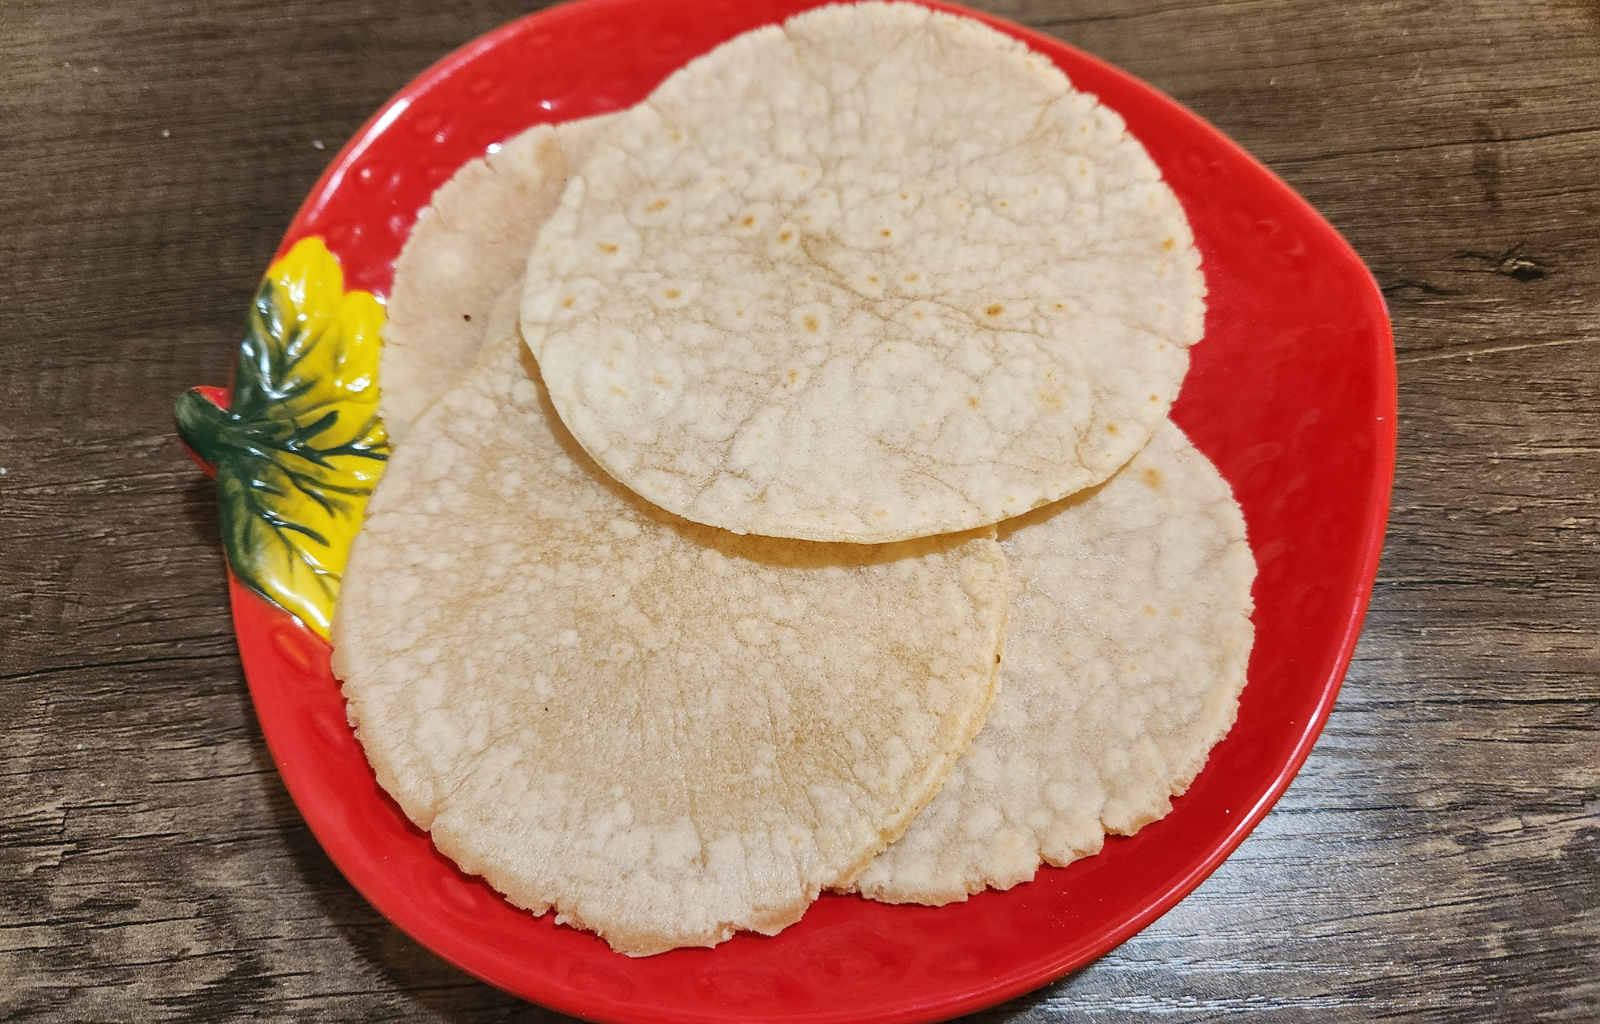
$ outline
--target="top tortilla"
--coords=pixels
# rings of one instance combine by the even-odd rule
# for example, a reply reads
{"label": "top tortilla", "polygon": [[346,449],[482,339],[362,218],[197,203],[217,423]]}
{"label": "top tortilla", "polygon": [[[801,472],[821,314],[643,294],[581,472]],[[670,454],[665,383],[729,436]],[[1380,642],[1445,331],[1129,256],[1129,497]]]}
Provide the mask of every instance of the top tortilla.
{"label": "top tortilla", "polygon": [[1072,88],[1052,62],[977,22],[901,3],[822,8],[737,38],[671,76],[599,143],[541,234],[530,258],[522,311],[524,332],[566,427],[605,470],[652,502],[689,519],[735,531],[826,541],[886,541],[970,528],[1016,515],[1103,480],[1143,447],[1173,401],[1202,328],[1204,283],[1185,215],[1153,163],[1116,114]]}
{"label": "top tortilla", "polygon": [[897,842],[871,864],[856,883],[864,895],[890,902],[947,903],[988,887],[1003,889],[1032,878],[1041,861],[1059,866],[1100,851],[1105,833],[1132,834],[1171,811],[1171,798],[1184,792],[1234,721],[1253,639],[1251,586],[1256,572],[1242,514],[1224,478],[1170,422],[1159,429],[1148,447],[1101,487],[1003,525],[1000,532],[1014,583],[1000,692],[981,731],[938,795]]}
{"label": "top tortilla", "polygon": [[487,155],[467,162],[436,191],[422,211],[397,261],[382,334],[379,410],[392,443],[401,440],[416,417],[475,362],[495,299],[521,275],[536,233],[556,207],[571,172],[583,164],[594,142],[617,115],[604,115],[557,125],[540,125],[522,132]]}
{"label": "top tortilla", "polygon": [[773,934],[798,918],[822,888],[847,884],[930,800],[979,727],[993,693],[1009,588],[994,530],[877,547],[741,538],[672,517],[627,491],[593,465],[546,410],[536,371],[517,337],[514,294],[475,367],[421,417],[386,469],[352,549],[333,623],[333,663],[361,742],[382,786],[445,854],[522,906],[596,931],[615,948],[634,955],[725,940],[739,927]]}

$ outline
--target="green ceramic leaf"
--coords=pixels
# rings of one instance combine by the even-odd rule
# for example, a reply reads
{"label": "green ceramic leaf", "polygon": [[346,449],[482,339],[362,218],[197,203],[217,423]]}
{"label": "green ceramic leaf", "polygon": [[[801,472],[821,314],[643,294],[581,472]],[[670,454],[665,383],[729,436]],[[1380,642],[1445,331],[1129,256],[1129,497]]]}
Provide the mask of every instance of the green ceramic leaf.
{"label": "green ceramic leaf", "polygon": [[338,263],[318,239],[309,237],[271,267],[256,296],[241,349],[229,410],[223,410],[196,389],[181,396],[175,409],[180,434],[193,451],[216,469],[224,544],[232,570],[243,581],[326,636],[349,546],[388,453],[387,437],[377,414],[377,362],[382,303],[365,291],[345,293]]}

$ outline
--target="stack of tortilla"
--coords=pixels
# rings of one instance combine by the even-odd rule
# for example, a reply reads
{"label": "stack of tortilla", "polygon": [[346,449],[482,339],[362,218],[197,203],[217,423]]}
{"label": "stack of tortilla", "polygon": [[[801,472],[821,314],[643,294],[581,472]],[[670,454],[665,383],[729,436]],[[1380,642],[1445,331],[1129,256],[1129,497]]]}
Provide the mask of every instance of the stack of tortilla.
{"label": "stack of tortilla", "polygon": [[1204,323],[1204,280],[1184,213],[1137,139],[1046,59],[979,23],[906,3],[824,7],[732,40],[672,75],[639,107],[599,119],[535,128],[461,169],[423,212],[397,266],[380,373],[381,407],[396,448],[352,551],[333,627],[334,661],[356,730],[383,787],[447,855],[525,908],[595,932],[630,956],[721,942],[740,929],[776,934],[828,888],[892,902],[946,903],[1097,852],[1107,832],[1129,834],[1166,814],[1233,722],[1250,648],[1253,563],[1229,485],[1166,417]]}

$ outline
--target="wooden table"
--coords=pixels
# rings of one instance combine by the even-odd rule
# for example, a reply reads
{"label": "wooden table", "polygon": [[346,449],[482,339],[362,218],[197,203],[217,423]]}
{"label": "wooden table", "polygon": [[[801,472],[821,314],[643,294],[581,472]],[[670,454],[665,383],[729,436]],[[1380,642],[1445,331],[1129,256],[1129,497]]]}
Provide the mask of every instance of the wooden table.
{"label": "wooden table", "polygon": [[[982,1019],[1194,1022],[1234,1013],[1251,1020],[1592,1021],[1600,1018],[1600,357],[1600,7],[1591,0],[1312,3],[1277,0],[1000,0],[985,7],[1071,41],[1150,80],[1226,130],[1320,208],[1368,261],[1392,305],[1402,404],[1398,471],[1388,544],[1362,641],[1326,733],[1282,803],[1216,875],[1157,924],[1093,966]],[[382,100],[447,50],[524,11],[507,0],[442,5],[416,0],[137,0],[89,5],[0,0],[0,702],[0,1019],[49,1021],[382,1020],[470,1022],[556,1020],[449,967],[382,920],[331,867],[290,803],[263,746],[241,675],[227,608],[213,492],[174,443],[170,403],[187,385],[227,381],[245,305],[294,209],[332,153]]]}

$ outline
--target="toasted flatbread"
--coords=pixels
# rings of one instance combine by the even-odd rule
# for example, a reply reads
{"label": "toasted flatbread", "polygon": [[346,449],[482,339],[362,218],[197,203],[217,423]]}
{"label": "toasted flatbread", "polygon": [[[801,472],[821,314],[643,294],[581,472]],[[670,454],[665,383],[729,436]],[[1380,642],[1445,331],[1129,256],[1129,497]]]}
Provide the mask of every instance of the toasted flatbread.
{"label": "toasted flatbread", "polygon": [[556,207],[570,174],[584,162],[592,145],[616,115],[603,115],[560,124],[535,126],[509,140],[488,155],[467,162],[437,190],[420,214],[396,263],[380,355],[380,410],[391,442],[401,441],[413,420],[475,362],[495,299],[520,276],[537,232]]}
{"label": "toasted flatbread", "polygon": [[597,932],[617,950],[636,955],[723,941],[739,928],[774,933],[795,920],[824,887],[846,885],[925,806],[978,729],[994,689],[1009,586],[994,530],[891,545],[825,545],[733,535],[680,520],[639,499],[594,466],[548,412],[535,368],[516,336],[513,295],[476,366],[421,417],[388,466],[351,553],[333,626],[333,666],[349,701],[349,715],[381,784],[444,853],[524,907]]}
{"label": "toasted flatbread", "polygon": [[561,418],[584,449],[617,480],[674,514],[734,531],[825,541],[881,542],[966,529],[1008,518],[1102,481],[1140,450],[1167,415],[1203,326],[1204,283],[1185,214],[1148,155],[1116,114],[1074,88],[1051,61],[976,21],[902,3],[824,7],[734,39],[675,73],[599,142],[529,256],[522,325]]}
{"label": "toasted flatbread", "polygon": [[1062,865],[1101,850],[1104,833],[1131,834],[1170,812],[1172,796],[1182,795],[1234,721],[1253,638],[1251,587],[1255,572],[1242,515],[1227,484],[1204,456],[1170,423],[1162,427],[1145,450],[1102,487],[1001,526],[1014,587],[1000,692],[982,730],[934,801],[856,881],[861,893],[889,902],[947,903],[989,887],[1004,889],[1032,878],[1041,862]]}

